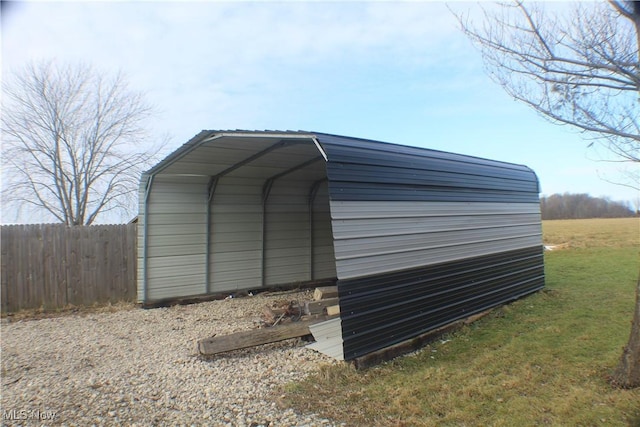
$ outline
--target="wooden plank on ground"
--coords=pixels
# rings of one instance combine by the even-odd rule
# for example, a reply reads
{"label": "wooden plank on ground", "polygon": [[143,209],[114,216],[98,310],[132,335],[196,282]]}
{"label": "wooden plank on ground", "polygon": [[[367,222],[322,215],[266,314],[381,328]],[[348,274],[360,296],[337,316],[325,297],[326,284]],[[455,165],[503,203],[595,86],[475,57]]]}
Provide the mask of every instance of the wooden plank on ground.
{"label": "wooden plank on ground", "polygon": [[325,312],[325,308],[336,305],[340,302],[338,298],[332,298],[330,299],[325,299],[318,301],[309,302],[305,302],[304,310],[305,314],[321,314]]}
{"label": "wooden plank on ground", "polygon": [[213,355],[234,350],[241,349],[303,336],[310,334],[309,325],[321,321],[326,320],[326,317],[320,317],[312,320],[294,322],[287,324],[268,328],[249,330],[221,336],[215,336],[198,341],[198,349],[201,355]]}
{"label": "wooden plank on ground", "polygon": [[332,316],[341,314],[340,313],[340,306],[338,305],[334,305],[326,307],[327,315]]}
{"label": "wooden plank on ground", "polygon": [[325,287],[317,287],[314,292],[314,300],[318,301],[321,300],[325,299],[338,297],[338,293],[337,286],[329,286]]}

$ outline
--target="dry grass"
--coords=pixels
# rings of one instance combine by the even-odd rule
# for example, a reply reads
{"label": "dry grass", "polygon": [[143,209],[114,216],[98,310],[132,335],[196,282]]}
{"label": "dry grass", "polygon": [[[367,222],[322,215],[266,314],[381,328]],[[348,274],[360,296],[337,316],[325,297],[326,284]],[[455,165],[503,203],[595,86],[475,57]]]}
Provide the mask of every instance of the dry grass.
{"label": "dry grass", "polygon": [[633,291],[638,272],[638,219],[551,221],[544,223],[545,243],[568,243],[568,249],[546,253],[547,288],[543,291],[495,311],[490,315],[458,332],[435,342],[416,353],[365,371],[356,371],[348,365],[323,368],[318,375],[288,386],[283,392],[285,404],[345,422],[350,426],[445,426],[584,425],[640,426],[640,390],[614,390],[609,385],[606,378],[615,366],[629,332],[629,323],[633,310]]}
{"label": "dry grass", "polygon": [[561,220],[543,221],[543,237],[545,245],[559,245],[564,248],[621,247],[637,247],[640,243],[640,218],[621,218],[613,219],[604,218],[600,219],[576,220]]}

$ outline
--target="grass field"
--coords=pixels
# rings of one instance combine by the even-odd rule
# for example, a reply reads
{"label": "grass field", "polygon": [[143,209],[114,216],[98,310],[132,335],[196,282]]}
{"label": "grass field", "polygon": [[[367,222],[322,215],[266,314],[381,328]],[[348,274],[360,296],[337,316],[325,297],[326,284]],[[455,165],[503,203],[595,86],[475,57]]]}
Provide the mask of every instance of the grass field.
{"label": "grass field", "polygon": [[615,366],[628,337],[634,301],[634,286],[638,273],[639,219],[602,219],[592,220],[549,221],[543,223],[544,243],[558,248],[545,253],[546,290],[496,310],[481,320],[435,342],[416,353],[364,371],[356,371],[348,364],[323,368],[318,375],[287,386],[281,399],[283,404],[345,422],[350,426],[521,426],[547,425],[570,426],[640,426],[640,390],[614,390],[609,385],[606,378]]}

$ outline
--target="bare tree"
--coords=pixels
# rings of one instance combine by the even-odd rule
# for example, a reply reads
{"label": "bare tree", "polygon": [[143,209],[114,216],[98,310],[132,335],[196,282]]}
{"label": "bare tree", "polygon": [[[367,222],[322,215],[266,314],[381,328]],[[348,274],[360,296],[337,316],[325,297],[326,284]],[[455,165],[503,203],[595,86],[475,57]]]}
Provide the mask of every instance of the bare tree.
{"label": "bare tree", "polygon": [[134,208],[140,172],[158,152],[159,147],[144,147],[146,134],[144,125],[152,110],[145,102],[141,93],[131,91],[120,74],[110,77],[86,65],[57,65],[51,61],[28,65],[3,84],[3,109],[2,122],[3,144],[3,201],[19,208],[29,207],[41,214],[48,213],[57,220],[69,225],[90,225],[101,215],[114,211],[129,212]]}
{"label": "bare tree", "polygon": [[[527,105],[554,123],[573,126],[592,139],[591,145],[600,144],[618,161],[633,162],[636,168],[640,158],[640,60],[638,52],[640,44],[640,1],[611,0],[607,2],[585,3],[573,3],[570,15],[548,13],[538,4],[525,4],[521,1],[482,9],[484,14],[480,27],[473,23],[468,15],[456,14],[463,31],[480,50],[490,75],[511,96]],[[640,279],[636,289],[636,307],[629,341],[625,348],[619,365],[612,378],[612,383],[621,387],[640,387]],[[640,183],[636,182],[631,186],[640,189]]]}
{"label": "bare tree", "polygon": [[637,3],[576,3],[569,14],[557,15],[546,13],[538,3],[530,6],[520,2],[504,4],[496,11],[484,10],[483,26],[477,27],[464,15],[457,15],[463,30],[481,51],[490,75],[511,96],[533,108],[543,116],[557,123],[571,125],[592,137],[620,159],[635,162],[640,161],[640,105],[637,100],[640,93],[640,74],[638,62],[638,30],[640,23]]}
{"label": "bare tree", "polygon": [[544,196],[540,198],[542,220],[565,219],[606,218],[613,218],[632,217],[636,215],[636,212],[630,208],[626,202],[613,201],[607,198],[601,198],[593,197],[588,194],[579,194],[566,193],[562,194],[553,194],[549,196]]}

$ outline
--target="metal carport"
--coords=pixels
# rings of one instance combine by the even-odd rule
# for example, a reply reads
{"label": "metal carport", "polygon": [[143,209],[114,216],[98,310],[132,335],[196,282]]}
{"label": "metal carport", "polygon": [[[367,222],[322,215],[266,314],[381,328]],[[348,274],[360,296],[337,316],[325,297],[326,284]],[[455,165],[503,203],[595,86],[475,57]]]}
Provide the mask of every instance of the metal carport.
{"label": "metal carport", "polygon": [[444,152],[314,132],[234,131],[203,131],[143,175],[140,188],[138,300],[143,303],[314,280],[337,278],[341,310],[339,326],[344,359],[352,359],[412,337],[452,321],[538,290],[544,286],[538,180],[532,170],[524,166]]}

